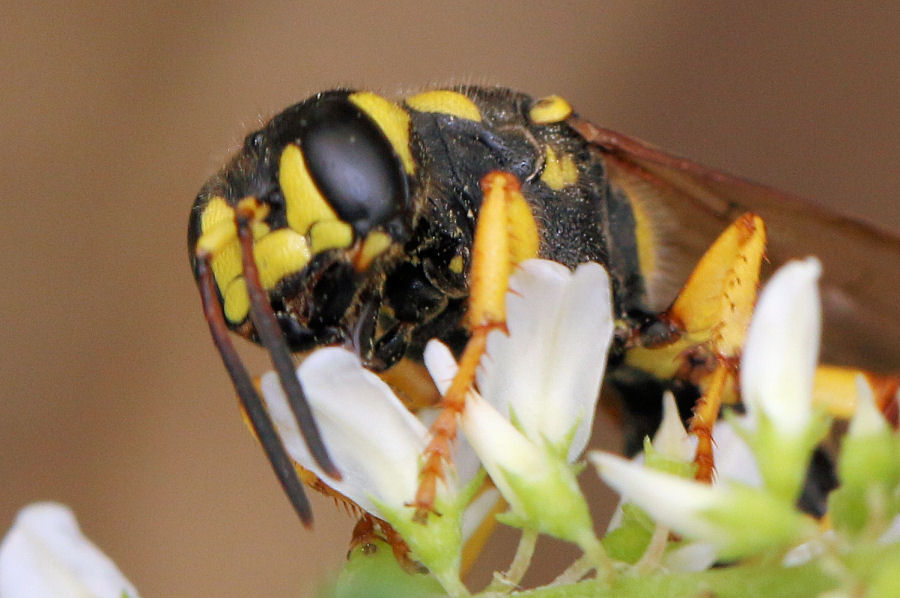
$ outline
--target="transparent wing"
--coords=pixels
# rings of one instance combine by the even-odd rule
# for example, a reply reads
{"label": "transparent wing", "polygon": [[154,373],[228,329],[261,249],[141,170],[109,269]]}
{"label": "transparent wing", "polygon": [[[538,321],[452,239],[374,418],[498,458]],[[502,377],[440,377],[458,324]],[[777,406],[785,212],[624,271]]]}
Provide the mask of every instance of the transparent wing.
{"label": "transparent wing", "polygon": [[596,126],[574,117],[569,123],[603,154],[611,183],[626,192],[645,214],[652,230],[657,266],[648,278],[650,298],[655,309],[666,307],[703,253],[726,226],[746,210],[759,214],[766,222],[769,239],[767,255],[771,269],[792,258],[815,254],[824,264],[822,291],[824,305],[823,360],[891,372],[900,370],[900,239],[895,234],[821,208],[815,204],[765,186],[734,177],[666,153],[646,143]]}

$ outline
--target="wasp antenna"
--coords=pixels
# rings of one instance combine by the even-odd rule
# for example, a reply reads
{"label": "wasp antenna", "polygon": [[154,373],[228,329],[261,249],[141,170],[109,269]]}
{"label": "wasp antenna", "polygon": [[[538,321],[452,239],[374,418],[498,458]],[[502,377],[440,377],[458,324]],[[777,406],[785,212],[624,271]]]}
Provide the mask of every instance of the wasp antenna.
{"label": "wasp antenna", "polygon": [[252,381],[230,339],[221,306],[217,298],[208,258],[199,258],[196,267],[204,312],[215,344],[221,355],[225,366],[237,391],[243,408],[284,490],[305,527],[311,527],[313,518],[311,508],[303,487],[293,463],[289,457],[269,415],[262,403]]}
{"label": "wasp antenna", "polygon": [[257,268],[253,255],[253,241],[249,218],[239,208],[236,219],[237,231],[242,253],[242,266],[250,302],[250,314],[261,343],[268,351],[284,391],[303,437],[312,456],[325,473],[335,479],[340,479],[340,473],[330,458],[300,383],[295,372],[295,367],[291,354],[269,301],[268,295],[261,285]]}

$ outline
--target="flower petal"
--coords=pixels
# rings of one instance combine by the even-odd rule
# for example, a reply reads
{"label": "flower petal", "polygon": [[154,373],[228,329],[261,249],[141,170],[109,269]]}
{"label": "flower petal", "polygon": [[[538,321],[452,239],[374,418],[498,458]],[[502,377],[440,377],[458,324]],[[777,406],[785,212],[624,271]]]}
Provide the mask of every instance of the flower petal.
{"label": "flower petal", "polygon": [[[458,369],[458,365],[452,353],[448,347],[439,341],[432,340],[427,343],[423,356],[423,360],[438,389],[442,394],[446,393]],[[457,438],[453,448],[453,461],[459,478],[463,484],[472,479],[481,467],[481,462],[468,440],[466,436]],[[440,407],[423,410],[417,416],[428,425],[434,419]]]}
{"label": "flower petal", "polygon": [[138,598],[138,593],[110,559],[82,534],[72,511],[63,505],[52,503],[36,503],[22,509],[0,547],[0,595],[4,598],[132,598]]}
{"label": "flower petal", "polygon": [[[749,446],[729,421],[719,420],[714,426],[713,433],[715,466],[716,464],[715,479],[716,483],[725,481],[740,482],[754,488],[762,488],[763,482],[755,456]],[[735,418],[740,422],[740,418]]]}
{"label": "flower petal", "polygon": [[545,458],[540,450],[511,425],[509,421],[481,397],[473,394],[468,397],[465,410],[462,415],[461,426],[494,483],[509,503],[513,511],[524,513],[524,506],[517,501],[516,489],[511,485],[507,473],[540,479],[546,473]]}
{"label": "flower petal", "polygon": [[816,524],[785,501],[762,490],[737,483],[710,485],[653,470],[611,454],[593,452],[588,456],[606,483],[618,491],[626,501],[631,502],[646,511],[652,519],[685,537],[712,544],[721,558],[738,558],[787,547],[815,532]]}
{"label": "flower petal", "polygon": [[452,353],[448,347],[439,341],[432,340],[427,343],[423,356],[423,360],[440,393],[445,394],[449,388],[454,377],[458,369],[458,365]]}
{"label": "flower petal", "polygon": [[545,444],[536,444],[526,437],[491,405],[476,393],[471,393],[467,399],[466,406],[461,418],[461,426],[495,485],[510,506],[510,512],[501,520],[505,523],[539,531],[576,543],[584,549],[597,545],[587,504],[577,482],[574,467],[564,460],[563,456],[548,450]]}
{"label": "flower petal", "polygon": [[297,370],[322,435],[323,440],[342,475],[342,480],[333,480],[320,470],[309,453],[276,375],[270,371],[261,378],[261,389],[269,411],[291,457],[304,467],[314,472],[324,482],[369,512],[380,514],[371,498],[399,507],[414,498],[418,480],[418,460],[426,445],[427,427],[408,411],[385,383],[374,374],[364,369],[354,354],[342,348],[331,347],[318,350],[308,357]]}
{"label": "flower petal", "polygon": [[666,570],[670,571],[689,572],[696,572],[703,571],[712,567],[716,561],[717,552],[715,547],[711,544],[699,542],[691,542],[675,548],[669,551],[664,555],[662,563]]}
{"label": "flower petal", "polygon": [[821,272],[821,265],[814,257],[805,260],[789,262],[775,273],[762,291],[749,328],[741,365],[741,387],[744,400],[751,418],[756,419],[758,410],[762,410],[784,434],[795,435],[806,429],[811,417],[811,403],[814,374],[818,357],[821,323],[821,310],[817,282]]}
{"label": "flower petal", "polygon": [[687,462],[691,461],[696,450],[696,437],[690,436],[687,432],[682,421],[674,396],[667,390],[663,398],[663,418],[653,437],[652,444],[654,449],[667,458]]}
{"label": "flower petal", "polygon": [[622,495],[623,500],[633,503],[648,512],[654,520],[689,538],[697,538],[718,545],[728,542],[724,532],[703,518],[702,513],[722,503],[724,499],[723,493],[715,487],[646,468],[642,464],[607,453],[592,451],[587,458],[594,464],[603,480]]}
{"label": "flower petal", "polygon": [[848,430],[848,434],[861,437],[885,433],[889,425],[875,403],[875,399],[872,388],[863,375],[859,374],[856,378],[857,400],[856,409]]}
{"label": "flower petal", "polygon": [[572,461],[581,453],[589,437],[613,328],[608,275],[599,264],[583,264],[573,273],[560,264],[544,260],[530,260],[521,264],[510,280],[511,291],[507,296],[507,326],[509,334],[497,330],[489,336],[486,353],[479,376],[479,387],[484,397],[502,413],[509,413],[532,441],[546,441],[559,446],[569,440],[568,457]]}

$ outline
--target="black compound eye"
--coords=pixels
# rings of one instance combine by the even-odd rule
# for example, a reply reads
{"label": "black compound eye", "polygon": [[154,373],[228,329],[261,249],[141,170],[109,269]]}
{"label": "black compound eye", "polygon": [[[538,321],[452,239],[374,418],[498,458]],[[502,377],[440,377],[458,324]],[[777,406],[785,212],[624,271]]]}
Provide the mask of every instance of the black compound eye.
{"label": "black compound eye", "polygon": [[319,96],[307,103],[303,110],[300,143],[307,167],[319,190],[342,220],[352,225],[359,234],[363,235],[373,228],[386,223],[405,206],[407,195],[407,182],[402,164],[386,137],[371,119],[343,95]]}

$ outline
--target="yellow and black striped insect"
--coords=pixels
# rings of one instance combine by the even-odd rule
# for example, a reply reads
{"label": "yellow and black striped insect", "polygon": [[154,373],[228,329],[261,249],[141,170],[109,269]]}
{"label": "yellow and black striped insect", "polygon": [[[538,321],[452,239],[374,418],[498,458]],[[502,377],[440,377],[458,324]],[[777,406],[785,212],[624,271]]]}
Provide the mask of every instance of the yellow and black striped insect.
{"label": "yellow and black striped insect", "polygon": [[191,212],[188,241],[191,262],[212,333],[252,425],[303,522],[311,517],[301,482],[228,335],[229,329],[263,345],[269,351],[306,441],[323,470],[339,475],[321,440],[294,372],[294,354],[337,343],[352,348],[367,368],[389,374],[420,360],[425,341],[437,337],[461,352],[470,334],[463,322],[469,296],[473,241],[483,199],[481,183],[488,173],[500,171],[516,179],[538,230],[538,255],[572,267],[591,260],[605,265],[612,278],[617,334],[611,354],[608,380],[622,390],[627,424],[640,435],[654,426],[660,389],[670,387],[696,397],[696,373],[710,357],[697,352],[684,358],[690,367],[661,376],[659,368],[636,365],[627,357],[637,347],[666,346],[683,334],[682,324],[666,310],[718,233],[742,213],[751,209],[767,222],[769,260],[775,265],[791,257],[813,254],[824,260],[825,358],[878,370],[896,368],[900,341],[900,309],[893,290],[900,287],[900,242],[889,233],[827,212],[785,194],[707,169],[584,121],[559,97],[538,100],[503,88],[462,87],[420,93],[396,103],[369,92],[341,90],[318,94],[285,110],[247,138],[236,156],[200,190]]}

